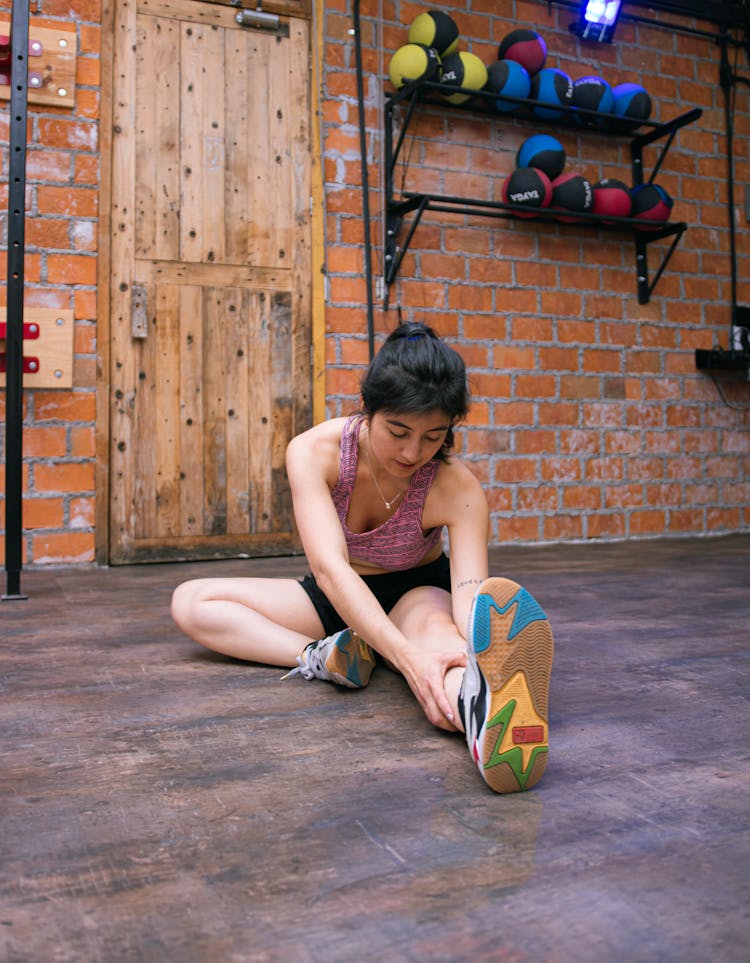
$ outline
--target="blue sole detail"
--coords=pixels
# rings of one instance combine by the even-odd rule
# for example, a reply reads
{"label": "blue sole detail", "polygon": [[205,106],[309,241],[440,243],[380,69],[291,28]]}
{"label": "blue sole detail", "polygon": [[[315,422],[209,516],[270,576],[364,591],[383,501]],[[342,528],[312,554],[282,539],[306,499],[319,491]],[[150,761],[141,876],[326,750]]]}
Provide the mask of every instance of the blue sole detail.
{"label": "blue sole detail", "polygon": [[490,595],[479,595],[476,600],[473,621],[472,641],[475,653],[485,652],[489,647],[491,642],[490,626],[491,622],[491,609],[495,609],[500,615],[504,614],[513,606],[517,606],[511,627],[507,638],[511,642],[521,631],[534,621],[544,621],[547,617],[540,605],[529,592],[521,587],[504,607],[500,607]]}

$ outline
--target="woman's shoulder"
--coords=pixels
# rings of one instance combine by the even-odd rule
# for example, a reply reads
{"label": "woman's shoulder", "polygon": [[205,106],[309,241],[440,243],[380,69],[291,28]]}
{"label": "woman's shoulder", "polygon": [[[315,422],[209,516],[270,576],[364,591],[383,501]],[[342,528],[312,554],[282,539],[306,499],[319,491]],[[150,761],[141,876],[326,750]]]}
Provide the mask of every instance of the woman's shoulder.
{"label": "woman's shoulder", "polygon": [[345,416],[326,420],[295,436],[289,443],[287,449],[287,466],[292,469],[296,467],[303,471],[321,471],[328,481],[332,478],[334,482],[338,475],[339,457],[341,438],[348,420]]}
{"label": "woman's shoulder", "polygon": [[455,456],[451,455],[447,460],[440,462],[430,493],[433,497],[449,515],[453,514],[453,509],[482,508],[486,505],[486,497],[483,489],[477,477],[465,463]]}
{"label": "woman's shoulder", "polygon": [[320,444],[333,443],[338,444],[348,420],[346,417],[336,417],[319,423],[295,436],[289,443],[289,447],[300,448],[307,448],[316,446]]}

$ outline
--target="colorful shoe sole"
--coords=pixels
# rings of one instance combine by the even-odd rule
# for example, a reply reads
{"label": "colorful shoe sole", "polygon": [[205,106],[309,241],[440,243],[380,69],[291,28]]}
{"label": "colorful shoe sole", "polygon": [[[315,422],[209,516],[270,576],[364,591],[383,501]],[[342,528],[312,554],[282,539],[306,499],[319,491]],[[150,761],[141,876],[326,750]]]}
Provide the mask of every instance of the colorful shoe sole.
{"label": "colorful shoe sole", "polygon": [[544,611],[530,594],[515,582],[502,578],[489,578],[480,588],[475,599],[470,628],[469,660],[464,693],[467,742],[473,759],[484,779],[495,792],[507,793],[530,789],[539,781],[546,767],[549,740],[548,699],[553,652],[553,636]]}
{"label": "colorful shoe sole", "polygon": [[326,668],[330,673],[334,680],[348,687],[363,687],[367,685],[375,663],[371,648],[351,630],[345,630],[340,633],[326,661]]}

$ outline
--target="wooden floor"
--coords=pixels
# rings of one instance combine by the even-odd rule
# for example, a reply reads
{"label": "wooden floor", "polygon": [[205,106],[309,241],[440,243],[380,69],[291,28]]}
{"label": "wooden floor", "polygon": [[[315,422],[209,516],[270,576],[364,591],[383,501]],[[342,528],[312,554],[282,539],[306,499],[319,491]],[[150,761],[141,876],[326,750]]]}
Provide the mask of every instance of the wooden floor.
{"label": "wooden floor", "polygon": [[88,570],[24,571],[22,584],[29,600],[0,602],[0,814],[0,959],[5,963],[168,961],[183,963],[414,961],[745,963],[750,943],[750,741],[749,682],[750,535],[717,539],[494,550],[491,571],[522,581],[546,608],[556,633],[551,757],[545,778],[530,794],[500,797],[488,791],[471,765],[463,741],[430,728],[400,677],[379,668],[366,691],[349,691],[297,678],[279,682],[280,670],[236,662],[201,651],[171,625],[167,604],[174,584],[201,573],[299,574],[302,558]]}

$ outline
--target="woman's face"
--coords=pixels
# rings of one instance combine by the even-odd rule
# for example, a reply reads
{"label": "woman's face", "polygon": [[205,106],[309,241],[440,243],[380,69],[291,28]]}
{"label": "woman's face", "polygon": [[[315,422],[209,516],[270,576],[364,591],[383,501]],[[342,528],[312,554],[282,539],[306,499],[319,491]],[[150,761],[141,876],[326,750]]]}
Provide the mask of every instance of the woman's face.
{"label": "woman's face", "polygon": [[380,410],[368,419],[369,441],[372,453],[382,467],[390,474],[397,477],[408,477],[433,458],[442,447],[451,424],[450,416],[439,410],[416,414],[384,411]]}

